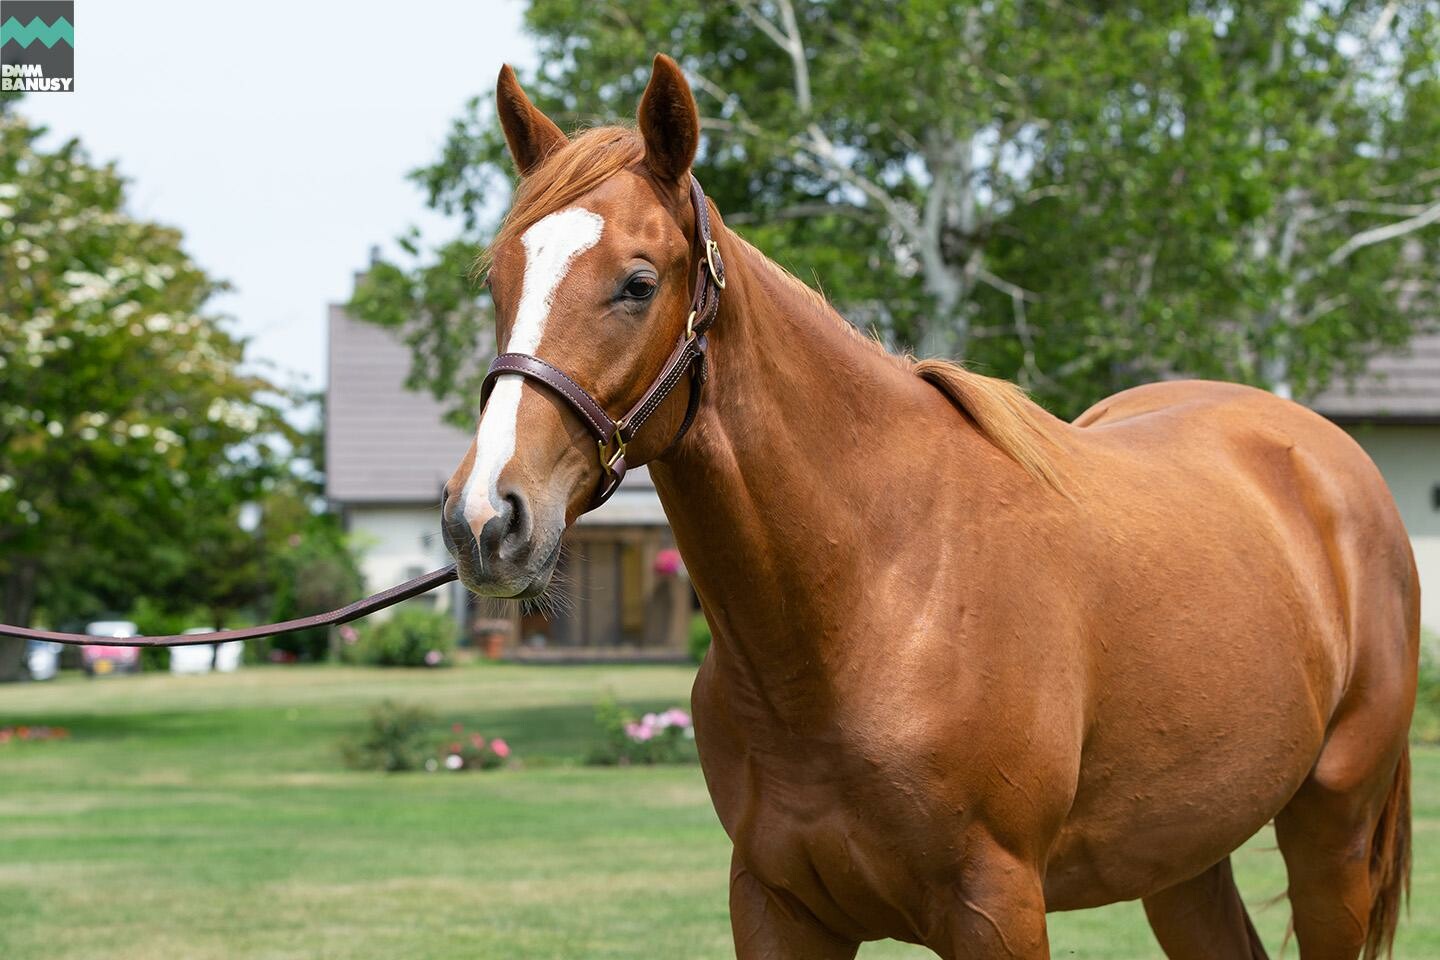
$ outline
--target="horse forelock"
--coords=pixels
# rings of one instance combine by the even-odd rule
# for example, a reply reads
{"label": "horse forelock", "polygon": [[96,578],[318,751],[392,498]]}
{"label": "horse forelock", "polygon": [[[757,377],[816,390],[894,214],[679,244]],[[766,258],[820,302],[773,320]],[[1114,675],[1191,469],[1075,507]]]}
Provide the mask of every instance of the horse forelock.
{"label": "horse forelock", "polygon": [[643,140],[635,130],[621,126],[604,126],[585,131],[551,154],[518,185],[513,204],[491,244],[480,254],[475,266],[475,274],[482,275],[489,269],[494,251],[518,239],[532,226],[548,216],[570,206],[621,170],[642,160],[645,150]]}

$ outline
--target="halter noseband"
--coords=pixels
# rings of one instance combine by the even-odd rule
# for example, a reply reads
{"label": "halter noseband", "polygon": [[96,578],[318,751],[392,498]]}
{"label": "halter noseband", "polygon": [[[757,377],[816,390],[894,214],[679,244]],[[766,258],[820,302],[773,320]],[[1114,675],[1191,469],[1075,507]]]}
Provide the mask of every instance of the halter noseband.
{"label": "halter noseband", "polygon": [[608,500],[616,492],[627,469],[626,448],[640,428],[688,374],[692,384],[685,416],[669,447],[681,439],[694,421],[706,376],[706,333],[718,314],[721,292],[725,286],[725,271],[718,246],[713,239],[705,195],[696,177],[690,175],[690,192],[700,249],[695,286],[684,332],[658,375],[638,402],[617,420],[611,418],[600,403],[565,372],[533,354],[507,352],[497,355],[490,365],[481,390],[482,409],[499,377],[512,374],[523,376],[547,388],[568,405],[597,440],[602,475],[600,484],[586,509],[593,510]]}

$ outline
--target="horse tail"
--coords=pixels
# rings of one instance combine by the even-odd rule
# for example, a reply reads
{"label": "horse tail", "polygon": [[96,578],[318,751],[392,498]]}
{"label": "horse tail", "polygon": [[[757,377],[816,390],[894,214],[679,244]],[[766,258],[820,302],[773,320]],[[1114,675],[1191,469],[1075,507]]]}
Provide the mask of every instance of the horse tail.
{"label": "horse tail", "polygon": [[1366,960],[1375,960],[1383,953],[1388,956],[1393,954],[1393,941],[1399,920],[1402,901],[1409,898],[1411,861],[1411,763],[1408,746],[1403,749],[1391,786],[1375,828],[1370,857],[1370,875],[1372,899],[1364,956]]}

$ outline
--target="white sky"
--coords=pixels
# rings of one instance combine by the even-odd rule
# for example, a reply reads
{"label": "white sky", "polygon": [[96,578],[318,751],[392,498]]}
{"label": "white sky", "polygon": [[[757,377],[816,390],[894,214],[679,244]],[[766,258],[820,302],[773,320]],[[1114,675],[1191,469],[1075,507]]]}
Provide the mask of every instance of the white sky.
{"label": "white sky", "polygon": [[310,388],[324,385],[326,304],[348,300],[354,272],[364,267],[372,244],[393,252],[393,238],[412,223],[420,224],[428,240],[448,239],[456,229],[425,209],[423,194],[404,177],[408,170],[436,159],[446,131],[470,95],[491,93],[500,64],[531,65],[534,44],[519,32],[523,5],[515,0],[429,0],[408,4],[355,0],[320,3],[77,0],[76,7],[76,91],[26,95],[18,110],[52,129],[53,138],[79,136],[95,161],[115,160],[129,179],[132,213],[182,228],[187,249],[206,270],[237,288],[214,302],[217,309],[234,317],[236,330],[251,340],[250,357],[278,365],[281,383],[301,374]]}

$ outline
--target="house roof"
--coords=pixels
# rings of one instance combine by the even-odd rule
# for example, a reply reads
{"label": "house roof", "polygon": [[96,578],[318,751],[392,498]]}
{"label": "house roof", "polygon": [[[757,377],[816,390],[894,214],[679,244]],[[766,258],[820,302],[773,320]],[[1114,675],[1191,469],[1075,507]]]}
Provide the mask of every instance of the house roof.
{"label": "house roof", "polygon": [[[326,496],[340,504],[438,505],[442,487],[463,457],[471,441],[471,434],[444,422],[444,408],[428,394],[409,390],[405,385],[411,362],[411,352],[392,331],[352,319],[339,304],[329,309],[328,378],[326,413]],[[624,484],[610,502],[581,519],[586,525],[661,524],[666,520],[647,470],[639,467],[627,473]]]}
{"label": "house roof", "polygon": [[1338,380],[1311,401],[1310,406],[1331,419],[1344,422],[1379,421],[1422,423],[1440,423],[1440,331],[1417,334],[1402,350],[1378,355],[1367,364],[1363,372],[1351,381]]}

